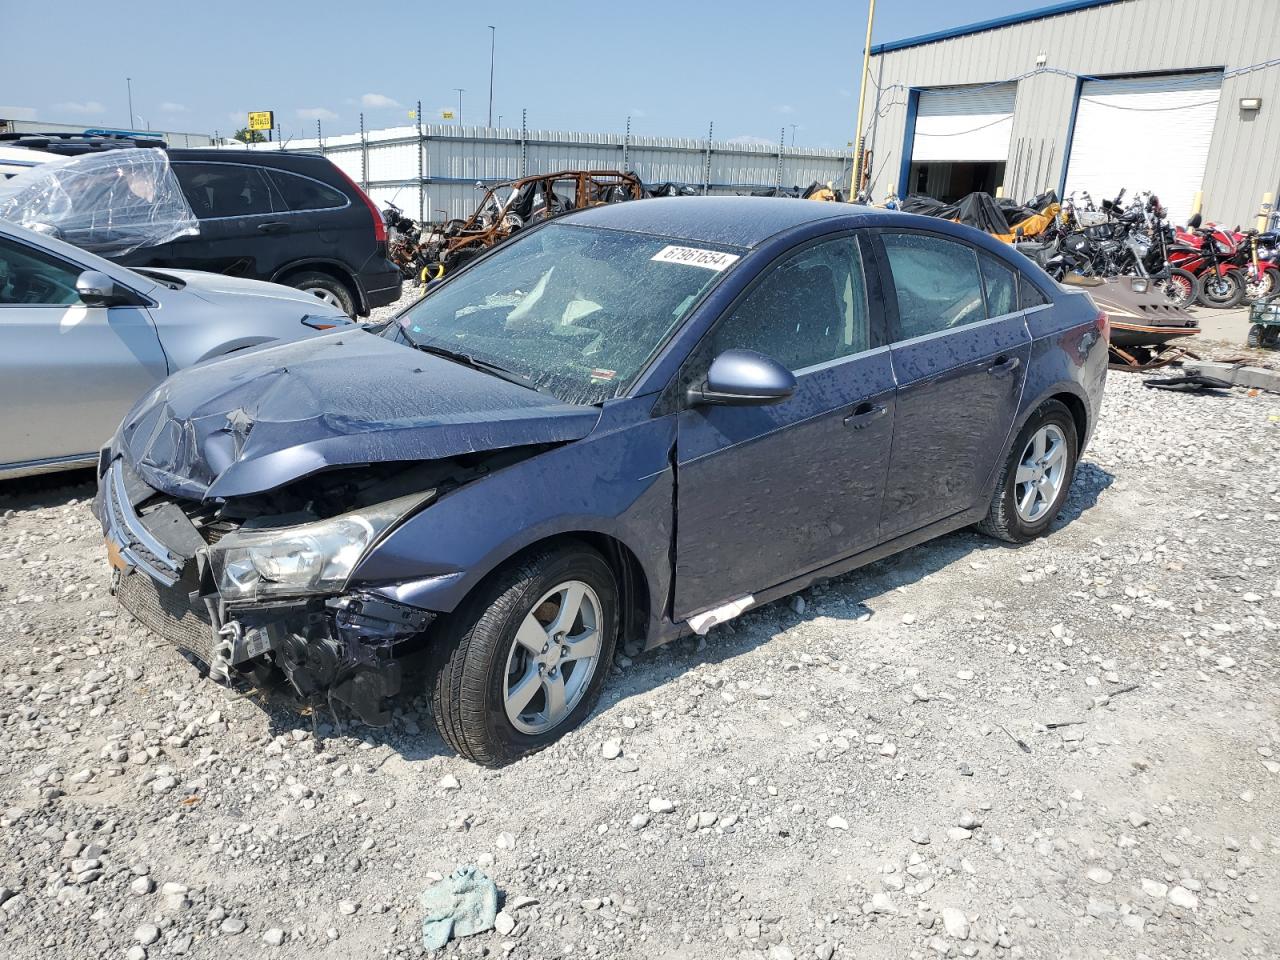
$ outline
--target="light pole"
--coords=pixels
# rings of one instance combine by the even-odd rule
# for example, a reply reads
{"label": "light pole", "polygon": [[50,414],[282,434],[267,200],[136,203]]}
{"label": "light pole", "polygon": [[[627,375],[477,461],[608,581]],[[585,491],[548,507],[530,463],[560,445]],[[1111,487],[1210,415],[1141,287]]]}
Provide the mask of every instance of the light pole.
{"label": "light pole", "polygon": [[866,35],[864,46],[862,67],[858,92],[859,100],[854,141],[855,158],[851,168],[850,182],[848,198],[851,202],[856,199],[863,165],[864,149],[862,130],[871,42],[875,5],[875,0],[869,0]]}
{"label": "light pole", "polygon": [[494,73],[494,59],[496,40],[496,27],[492,25],[487,26],[491,32],[491,49],[490,66],[489,89],[488,126],[492,128],[493,114],[493,95]]}
{"label": "light pole", "polygon": [[133,130],[135,123],[132,103],[131,82],[131,78],[127,77],[126,79],[128,95],[128,102],[130,117],[129,127]]}
{"label": "light pole", "polygon": [[458,94],[458,122],[461,127],[462,124],[462,96],[465,91],[464,88],[454,88]]}
{"label": "light pole", "polygon": [[794,123],[789,124],[792,131],[792,144],[794,147],[796,140],[796,131],[798,124]]}

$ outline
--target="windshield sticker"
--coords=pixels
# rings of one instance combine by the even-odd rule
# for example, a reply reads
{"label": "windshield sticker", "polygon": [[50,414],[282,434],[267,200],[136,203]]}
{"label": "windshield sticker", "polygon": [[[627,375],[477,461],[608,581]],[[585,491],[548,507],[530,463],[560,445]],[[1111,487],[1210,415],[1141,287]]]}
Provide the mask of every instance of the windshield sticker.
{"label": "windshield sticker", "polygon": [[591,371],[590,378],[593,382],[606,382],[611,381],[615,378],[617,374],[616,370],[612,370],[600,368],[596,368]]}
{"label": "windshield sticker", "polygon": [[697,266],[717,272],[723,271],[739,259],[739,255],[731,254],[705,249],[668,245],[652,257],[653,261]]}

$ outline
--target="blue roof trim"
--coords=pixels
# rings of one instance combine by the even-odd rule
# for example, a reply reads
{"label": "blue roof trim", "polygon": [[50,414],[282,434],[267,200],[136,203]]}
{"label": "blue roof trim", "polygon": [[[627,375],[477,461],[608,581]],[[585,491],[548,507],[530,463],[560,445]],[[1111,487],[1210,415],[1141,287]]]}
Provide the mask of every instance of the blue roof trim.
{"label": "blue roof trim", "polygon": [[1115,3],[1121,0],[1068,0],[1056,4],[1018,14],[1014,14],[927,34],[872,46],[871,54],[876,55],[1000,28]]}

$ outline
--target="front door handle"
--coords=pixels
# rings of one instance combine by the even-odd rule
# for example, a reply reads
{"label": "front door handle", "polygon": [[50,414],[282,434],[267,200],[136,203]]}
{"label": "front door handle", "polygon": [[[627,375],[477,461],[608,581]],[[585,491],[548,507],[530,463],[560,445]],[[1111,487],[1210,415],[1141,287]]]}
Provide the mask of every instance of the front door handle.
{"label": "front door handle", "polygon": [[257,230],[262,233],[282,233],[287,231],[289,225],[284,222],[266,222],[258,225]]}
{"label": "front door handle", "polygon": [[873,404],[869,402],[864,402],[855,407],[851,413],[843,419],[844,425],[853,429],[861,429],[882,417],[887,413],[887,407],[882,404]]}
{"label": "front door handle", "polygon": [[994,376],[1001,377],[1007,376],[1017,369],[1020,364],[1020,358],[1016,357],[1005,357],[1001,356],[988,369],[988,373]]}

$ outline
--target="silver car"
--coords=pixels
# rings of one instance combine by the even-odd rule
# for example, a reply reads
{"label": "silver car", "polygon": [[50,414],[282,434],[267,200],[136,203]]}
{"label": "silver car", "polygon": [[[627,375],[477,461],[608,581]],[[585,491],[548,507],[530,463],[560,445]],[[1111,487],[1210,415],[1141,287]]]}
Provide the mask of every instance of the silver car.
{"label": "silver car", "polygon": [[0,478],[34,474],[90,464],[132,404],[152,386],[178,369],[246,348],[304,338],[351,321],[309,293],[275,284],[192,271],[133,271],[57,240],[0,220]]}

